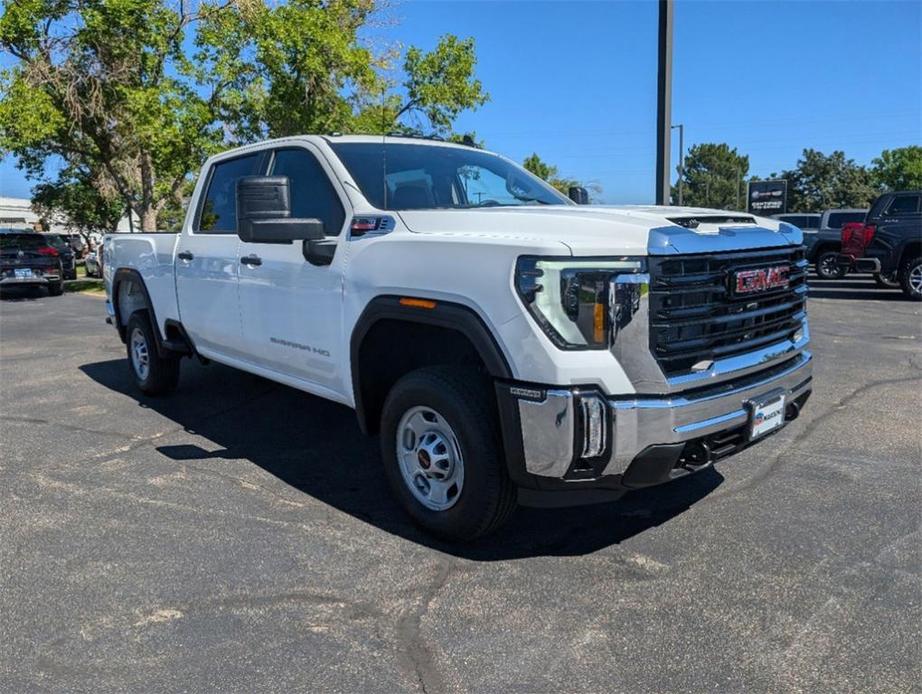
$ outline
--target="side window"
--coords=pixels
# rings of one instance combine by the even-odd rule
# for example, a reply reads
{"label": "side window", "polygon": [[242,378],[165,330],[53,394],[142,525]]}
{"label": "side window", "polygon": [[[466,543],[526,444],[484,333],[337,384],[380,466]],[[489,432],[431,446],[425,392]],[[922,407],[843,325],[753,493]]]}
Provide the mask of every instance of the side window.
{"label": "side window", "polygon": [[338,196],[326,173],[313,154],[303,148],[276,150],[271,175],[288,176],[290,183],[292,216],[296,218],[317,218],[323,222],[325,233],[331,236],[340,234],[345,220],[345,212]]}
{"label": "side window", "polygon": [[203,233],[236,233],[237,228],[236,211],[236,184],[240,177],[263,174],[265,152],[258,152],[253,154],[220,162],[214,165],[211,171],[207,189],[198,216],[197,231]]}
{"label": "side window", "polygon": [[920,195],[903,195],[901,196],[895,196],[885,212],[886,216],[898,217],[898,216],[916,213],[919,209]]}

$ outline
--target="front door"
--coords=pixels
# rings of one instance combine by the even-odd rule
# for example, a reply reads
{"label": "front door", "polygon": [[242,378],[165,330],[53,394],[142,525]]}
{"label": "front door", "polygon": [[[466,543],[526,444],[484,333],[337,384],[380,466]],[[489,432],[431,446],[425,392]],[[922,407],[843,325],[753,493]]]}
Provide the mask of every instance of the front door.
{"label": "front door", "polygon": [[[344,397],[348,386],[344,381],[344,368],[349,362],[348,355],[337,353],[342,343],[342,253],[337,252],[329,265],[312,265],[305,257],[305,245],[298,241],[287,245],[241,242],[238,247],[239,263],[239,295],[242,329],[248,361],[315,386],[314,391]],[[333,185],[325,162],[316,150],[306,145],[275,150],[270,166],[270,175],[287,176],[290,182],[292,218],[319,218],[324,224],[325,234],[332,240],[344,237],[347,201]]]}
{"label": "front door", "polygon": [[237,286],[239,270],[238,255],[239,239],[236,232],[236,184],[239,177],[264,173],[268,158],[268,150],[218,161],[206,173],[206,180],[200,197],[202,201],[191,222],[184,230],[177,249],[176,280],[181,322],[198,350],[208,354],[240,357],[243,353]]}

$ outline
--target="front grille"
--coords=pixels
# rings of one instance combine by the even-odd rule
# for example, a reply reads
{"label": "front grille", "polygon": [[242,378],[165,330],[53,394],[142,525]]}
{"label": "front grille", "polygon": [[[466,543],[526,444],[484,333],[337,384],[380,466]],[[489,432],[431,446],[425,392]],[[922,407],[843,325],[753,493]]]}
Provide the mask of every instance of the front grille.
{"label": "front grille", "polygon": [[[667,377],[688,372],[696,364],[747,353],[792,337],[805,315],[806,287],[806,263],[803,247],[713,254],[650,257],[650,350]],[[790,263],[789,287],[735,296],[730,286],[737,271],[771,267]]]}

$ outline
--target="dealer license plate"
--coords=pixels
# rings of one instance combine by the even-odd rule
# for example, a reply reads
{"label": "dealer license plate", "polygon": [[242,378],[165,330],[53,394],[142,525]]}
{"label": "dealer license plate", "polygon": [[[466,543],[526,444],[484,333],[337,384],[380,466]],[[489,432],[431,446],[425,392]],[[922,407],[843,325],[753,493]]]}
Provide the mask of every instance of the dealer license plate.
{"label": "dealer license plate", "polygon": [[781,427],[784,423],[785,399],[784,394],[775,394],[760,400],[751,402],[750,438],[754,439],[765,435]]}
{"label": "dealer license plate", "polygon": [[24,278],[32,278],[32,268],[16,268],[15,271],[15,278],[21,279]]}

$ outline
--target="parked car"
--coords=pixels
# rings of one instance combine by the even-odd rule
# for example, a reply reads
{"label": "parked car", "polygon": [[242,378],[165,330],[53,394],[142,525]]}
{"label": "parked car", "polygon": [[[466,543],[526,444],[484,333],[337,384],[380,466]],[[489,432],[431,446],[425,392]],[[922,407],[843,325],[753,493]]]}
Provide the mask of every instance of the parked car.
{"label": "parked car", "polygon": [[845,275],[848,269],[839,266],[838,257],[841,252],[841,229],[844,224],[855,222],[864,222],[868,209],[831,209],[820,213],[775,215],[774,217],[800,227],[804,233],[804,240],[808,260],[814,267],[816,275],[821,279],[839,279]]}
{"label": "parked car", "polygon": [[57,234],[47,233],[42,235],[47,239],[48,244],[57,250],[60,256],[61,260],[63,276],[64,280],[72,280],[77,278],[76,261],[76,254],[67,236]]}
{"label": "parked car", "polygon": [[593,502],[689,475],[777,431],[800,412],[812,389],[806,305],[806,266],[800,230],[790,224],[742,213],[678,207],[580,207],[511,161],[473,147],[415,139],[353,136],[302,136],[254,144],[206,161],[179,234],[110,234],[105,239],[107,311],[127,350],[129,371],[140,391],[153,395],[172,391],[178,383],[181,356],[197,356],[256,374],[354,408],[363,431],[379,434],[384,470],[396,497],[414,521],[439,536],[468,541],[499,526],[515,506]]}
{"label": "parked car", "polygon": [[848,243],[848,251],[839,255],[839,264],[846,268],[852,267],[859,272],[873,272],[883,286],[898,285],[910,300],[922,301],[922,190],[884,193],[875,200],[861,229],[849,228],[843,235],[843,241]]}
{"label": "parked car", "polygon": [[33,232],[0,234],[0,287],[21,286],[43,286],[47,288],[50,295],[55,296],[63,294],[63,274],[60,254],[49,242],[45,235]]}
{"label": "parked car", "polygon": [[89,251],[84,260],[85,272],[88,277],[102,277],[102,271],[98,256],[96,251]]}

